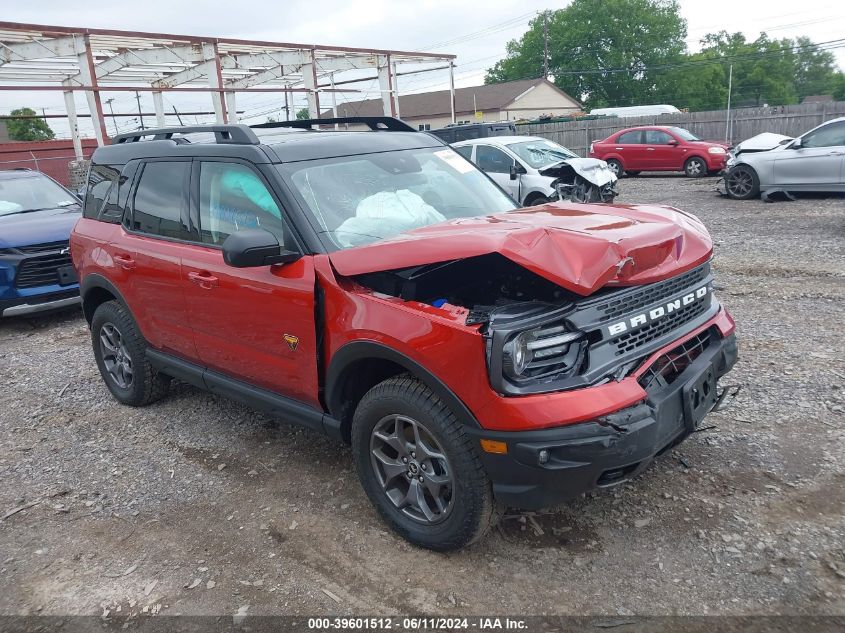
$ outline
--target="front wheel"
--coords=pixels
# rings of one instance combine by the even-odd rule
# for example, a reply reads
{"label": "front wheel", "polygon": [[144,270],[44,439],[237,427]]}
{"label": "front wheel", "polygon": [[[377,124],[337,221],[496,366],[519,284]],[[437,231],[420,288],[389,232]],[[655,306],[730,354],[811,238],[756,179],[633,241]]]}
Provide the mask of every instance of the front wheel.
{"label": "front wheel", "polygon": [[438,551],[456,550],[480,539],[492,526],[495,516],[491,484],[469,437],[456,417],[428,387],[411,376],[405,375],[385,380],[367,392],[356,408],[352,428],[352,444],[357,472],[365,492],[384,520],[401,536],[415,545]]}
{"label": "front wheel", "polygon": [[759,194],[760,190],[759,178],[754,169],[746,165],[739,165],[732,168],[725,177],[725,185],[728,195],[732,198],[742,200],[749,199],[755,197]]}
{"label": "front wheel", "polygon": [[696,157],[691,157],[684,163],[684,171],[687,177],[694,178],[702,177],[707,174],[707,166],[703,159]]}

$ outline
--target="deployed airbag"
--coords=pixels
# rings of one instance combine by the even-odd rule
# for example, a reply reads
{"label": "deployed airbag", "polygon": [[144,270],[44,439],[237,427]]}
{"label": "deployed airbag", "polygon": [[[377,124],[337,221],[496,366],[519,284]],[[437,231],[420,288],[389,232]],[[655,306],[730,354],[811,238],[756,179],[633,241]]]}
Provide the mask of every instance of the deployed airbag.
{"label": "deployed airbag", "polygon": [[380,192],[362,199],[357,206],[355,216],[344,221],[334,233],[339,243],[345,248],[371,242],[375,239],[382,239],[394,236],[403,232],[441,222],[446,220],[445,216],[428,204],[418,195],[406,189],[394,192],[390,191]]}

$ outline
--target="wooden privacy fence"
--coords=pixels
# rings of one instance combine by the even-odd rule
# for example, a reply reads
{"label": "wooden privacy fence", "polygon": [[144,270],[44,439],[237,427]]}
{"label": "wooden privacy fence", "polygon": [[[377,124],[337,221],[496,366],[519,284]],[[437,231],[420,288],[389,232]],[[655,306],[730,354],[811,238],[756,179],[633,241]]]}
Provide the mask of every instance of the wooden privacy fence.
{"label": "wooden privacy fence", "polygon": [[779,133],[789,136],[797,136],[830,119],[845,116],[845,101],[769,107],[740,108],[731,111],[729,123],[726,110],[654,115],[648,116],[542,123],[517,124],[518,134],[544,137],[554,141],[585,157],[591,142],[606,138],[614,132],[625,128],[643,125],[679,126],[685,128],[702,139],[724,141],[727,133],[729,141],[734,144],[763,132]]}

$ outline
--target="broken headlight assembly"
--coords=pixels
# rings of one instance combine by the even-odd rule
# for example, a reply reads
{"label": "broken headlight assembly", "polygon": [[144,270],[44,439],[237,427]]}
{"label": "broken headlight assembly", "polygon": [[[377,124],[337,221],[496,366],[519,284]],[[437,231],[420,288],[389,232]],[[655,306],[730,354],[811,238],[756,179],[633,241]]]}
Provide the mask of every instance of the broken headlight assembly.
{"label": "broken headlight assembly", "polygon": [[495,390],[502,394],[515,395],[541,392],[564,388],[560,382],[579,374],[585,363],[587,348],[586,335],[570,326],[562,315],[571,310],[571,306],[553,307],[546,304],[529,303],[504,306],[491,313],[486,333],[489,371],[491,383]]}

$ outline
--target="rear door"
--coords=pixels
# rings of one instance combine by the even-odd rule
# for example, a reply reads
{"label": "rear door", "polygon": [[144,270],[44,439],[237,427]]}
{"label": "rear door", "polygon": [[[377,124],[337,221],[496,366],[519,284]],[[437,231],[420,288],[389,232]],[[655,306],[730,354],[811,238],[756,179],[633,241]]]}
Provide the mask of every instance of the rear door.
{"label": "rear door", "polygon": [[488,145],[478,144],[475,149],[476,165],[485,172],[519,204],[521,204],[519,186],[519,177],[513,180],[510,179],[511,166],[515,165],[515,160],[501,149]]}
{"label": "rear door", "polygon": [[186,301],[181,279],[180,255],[183,243],[195,239],[189,222],[187,193],[190,174],[190,160],[164,160],[142,162],[129,198],[127,213],[124,217],[122,234],[111,245],[115,282],[122,293],[146,340],[155,348],[191,360],[196,358],[192,332],[188,322]]}
{"label": "rear door", "polygon": [[648,168],[647,164],[645,146],[643,143],[643,134],[642,130],[635,130],[621,134],[617,139],[615,143],[611,144],[610,151],[615,152],[621,157],[624,170],[644,170]]}
{"label": "rear door", "polygon": [[779,152],[774,163],[774,183],[779,186],[787,186],[791,185],[809,187],[816,185],[827,188],[842,184],[845,179],[843,163],[845,163],[845,120],[821,127],[803,136],[801,147],[796,148],[788,147]]}
{"label": "rear door", "polygon": [[264,175],[248,162],[204,160],[194,161],[192,181],[192,221],[199,233],[199,242],[182,248],[183,283],[188,300],[190,319],[199,356],[206,367],[266,389],[317,406],[317,343],[315,319],[315,275],[312,256],[305,256],[294,263],[250,268],[234,268],[224,263],[221,246],[228,235],[242,229],[263,228],[275,234],[289,250],[301,250],[291,230],[281,200],[273,194]]}

